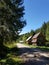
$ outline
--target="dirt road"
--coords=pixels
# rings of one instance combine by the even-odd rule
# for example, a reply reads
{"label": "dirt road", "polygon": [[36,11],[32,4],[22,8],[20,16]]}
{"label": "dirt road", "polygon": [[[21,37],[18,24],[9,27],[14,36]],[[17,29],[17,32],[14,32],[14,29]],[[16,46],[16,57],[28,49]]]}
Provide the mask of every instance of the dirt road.
{"label": "dirt road", "polygon": [[23,45],[25,44],[17,43],[18,48],[29,48],[29,46]]}
{"label": "dirt road", "polygon": [[30,48],[30,47],[20,43],[18,43],[17,46],[19,49],[19,54],[20,58],[22,58],[24,62],[24,65],[49,65],[49,52],[45,52],[40,50],[41,49],[34,48]]}

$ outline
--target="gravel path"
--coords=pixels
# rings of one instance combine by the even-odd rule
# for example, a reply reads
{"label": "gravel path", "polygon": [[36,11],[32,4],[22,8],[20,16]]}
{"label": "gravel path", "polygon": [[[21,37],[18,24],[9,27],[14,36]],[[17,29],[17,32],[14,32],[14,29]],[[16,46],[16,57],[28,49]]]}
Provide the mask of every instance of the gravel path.
{"label": "gravel path", "polygon": [[22,58],[24,62],[24,64],[22,65],[49,65],[49,52],[44,52],[39,49],[35,48],[30,48],[30,47],[20,43],[18,43],[17,46],[19,49],[19,54],[20,58]]}

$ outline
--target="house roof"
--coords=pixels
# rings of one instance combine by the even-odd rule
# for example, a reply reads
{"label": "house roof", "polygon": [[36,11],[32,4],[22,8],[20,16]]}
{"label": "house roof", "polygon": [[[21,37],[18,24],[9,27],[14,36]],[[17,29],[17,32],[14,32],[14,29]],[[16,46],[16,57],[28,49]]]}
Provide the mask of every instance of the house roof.
{"label": "house roof", "polygon": [[28,37],[26,41],[30,40],[32,37],[31,35],[29,38]]}
{"label": "house roof", "polygon": [[30,40],[32,38],[37,38],[39,36],[40,32],[36,34],[32,37],[33,36],[28,37],[26,41]]}
{"label": "house roof", "polygon": [[40,32],[36,34],[32,37],[34,38],[37,38],[39,36]]}
{"label": "house roof", "polygon": [[32,40],[32,42],[37,42],[37,39],[33,39],[35,40]]}

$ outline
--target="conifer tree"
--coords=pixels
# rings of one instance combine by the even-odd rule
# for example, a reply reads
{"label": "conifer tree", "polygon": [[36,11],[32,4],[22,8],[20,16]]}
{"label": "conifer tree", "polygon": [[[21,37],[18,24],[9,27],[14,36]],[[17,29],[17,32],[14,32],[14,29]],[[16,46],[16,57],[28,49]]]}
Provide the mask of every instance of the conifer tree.
{"label": "conifer tree", "polygon": [[[24,11],[23,0],[0,0],[0,48],[1,52],[3,49],[4,52],[3,47],[4,47],[3,43],[6,42],[11,41],[11,42],[16,40],[18,37],[19,32],[20,33],[22,29],[26,24],[26,22],[25,22],[23,17],[24,13]],[[1,50],[1,49],[2,49],[2,50]]]}

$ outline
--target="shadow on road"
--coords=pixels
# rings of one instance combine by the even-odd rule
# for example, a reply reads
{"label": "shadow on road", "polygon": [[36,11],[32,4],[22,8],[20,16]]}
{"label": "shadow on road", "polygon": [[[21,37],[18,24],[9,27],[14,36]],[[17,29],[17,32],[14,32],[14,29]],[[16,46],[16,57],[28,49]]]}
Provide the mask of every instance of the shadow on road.
{"label": "shadow on road", "polygon": [[30,61],[26,61],[23,65],[49,65],[49,63],[45,63],[45,61],[44,60],[40,61],[42,60],[37,61],[39,60],[28,60]]}
{"label": "shadow on road", "polygon": [[42,51],[36,48],[27,48],[23,47],[25,48],[19,48],[19,54],[21,55],[25,53],[32,54],[35,52],[40,52]]}
{"label": "shadow on road", "polygon": [[47,52],[44,52],[37,48],[27,48],[23,47],[25,48],[19,48],[19,56],[25,61],[23,65],[49,65],[49,57],[43,56],[45,55],[40,55],[42,52],[42,54]]}

